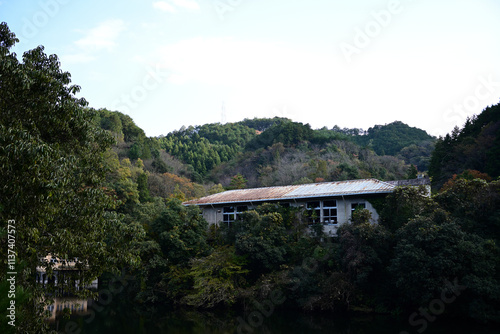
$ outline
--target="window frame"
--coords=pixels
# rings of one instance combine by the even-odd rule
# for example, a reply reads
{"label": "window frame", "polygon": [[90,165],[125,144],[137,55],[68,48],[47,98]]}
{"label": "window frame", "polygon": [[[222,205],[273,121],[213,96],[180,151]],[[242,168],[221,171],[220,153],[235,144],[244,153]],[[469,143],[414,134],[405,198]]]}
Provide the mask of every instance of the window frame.
{"label": "window frame", "polygon": [[366,203],[365,201],[355,202],[351,203],[351,217],[352,219],[352,215],[354,211],[358,208],[358,206],[362,208],[362,209],[366,209]]}
{"label": "window frame", "polygon": [[[334,225],[338,224],[338,205],[337,200],[324,200],[326,201],[322,201],[322,219],[324,224],[327,225]],[[329,205],[325,205],[325,202],[334,202],[333,206]],[[330,220],[326,221],[327,217]],[[328,209],[328,216],[326,213]],[[333,210],[334,211],[334,215],[332,215]]]}
{"label": "window frame", "polygon": [[241,214],[246,211],[248,211],[248,206],[244,205],[234,205],[232,206],[224,206],[222,209],[222,221],[223,223],[227,223],[228,225],[229,226],[237,220],[241,219]]}
{"label": "window frame", "polygon": [[[338,204],[336,199],[329,199],[327,200],[317,200],[306,202],[306,209],[309,213],[309,224],[313,224],[319,222],[323,223],[325,225],[338,225]],[[312,216],[312,212],[314,212],[315,216]]]}
{"label": "window frame", "polygon": [[[309,201],[311,202],[306,202],[306,210],[309,212],[308,217],[309,223],[312,224],[319,222],[321,222],[321,201]],[[314,212],[314,217],[313,215]]]}
{"label": "window frame", "polygon": [[235,221],[235,207],[233,206],[224,206],[222,209],[222,222],[225,223],[230,224]]}

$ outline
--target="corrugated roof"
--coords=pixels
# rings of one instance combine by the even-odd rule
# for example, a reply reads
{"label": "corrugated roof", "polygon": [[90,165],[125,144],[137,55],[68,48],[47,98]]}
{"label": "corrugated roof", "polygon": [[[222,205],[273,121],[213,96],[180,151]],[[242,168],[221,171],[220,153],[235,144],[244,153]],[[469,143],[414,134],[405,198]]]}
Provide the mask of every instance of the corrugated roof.
{"label": "corrugated roof", "polygon": [[279,200],[288,200],[319,197],[343,196],[369,194],[388,193],[392,192],[395,186],[375,179],[364,179],[362,180],[357,180],[328,182],[298,185],[269,187],[261,188],[230,190],[183,203],[186,205],[207,205],[231,203],[256,202]]}

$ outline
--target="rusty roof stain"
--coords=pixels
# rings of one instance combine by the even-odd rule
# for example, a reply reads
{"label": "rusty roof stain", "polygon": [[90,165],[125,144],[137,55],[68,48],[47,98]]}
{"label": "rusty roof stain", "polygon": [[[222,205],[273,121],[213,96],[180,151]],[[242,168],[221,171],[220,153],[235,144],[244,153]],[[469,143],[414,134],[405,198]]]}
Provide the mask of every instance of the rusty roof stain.
{"label": "rusty roof stain", "polygon": [[210,205],[232,203],[277,201],[312,198],[359,195],[389,193],[394,190],[395,186],[385,182],[374,179],[363,179],[361,180],[339,181],[297,185],[258,188],[231,190],[189,201],[184,203],[186,205]]}

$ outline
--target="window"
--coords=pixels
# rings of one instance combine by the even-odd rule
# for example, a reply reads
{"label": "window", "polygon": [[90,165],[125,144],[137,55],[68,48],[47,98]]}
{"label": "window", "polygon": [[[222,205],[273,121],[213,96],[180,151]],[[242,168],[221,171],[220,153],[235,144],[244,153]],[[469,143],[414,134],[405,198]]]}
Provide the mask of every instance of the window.
{"label": "window", "polygon": [[364,202],[360,202],[358,203],[352,203],[351,206],[351,216],[353,211],[354,212],[357,209],[365,209],[366,206]]}
{"label": "window", "polygon": [[237,206],[236,215],[236,219],[241,219],[241,218],[240,214],[244,212],[248,211],[248,207],[246,206]]}
{"label": "window", "polygon": [[228,224],[234,222],[235,218],[235,208],[231,206],[229,207],[224,207],[223,210],[223,222]]}
{"label": "window", "polygon": [[336,224],[337,222],[337,205],[336,200],[330,200],[328,201],[324,201],[323,204],[323,222],[326,224]]}
{"label": "window", "polygon": [[322,222],[325,224],[337,224],[337,204],[336,200],[328,200],[326,201],[319,201],[307,202],[306,208],[309,212],[309,219],[310,223]]}
{"label": "window", "polygon": [[309,219],[310,223],[315,223],[321,221],[321,204],[318,200],[314,202],[307,202],[306,207],[309,212]]}
{"label": "window", "polygon": [[223,207],[223,222],[229,224],[240,218],[240,214],[248,210],[248,206],[235,206],[237,207],[231,206],[227,206],[229,207]]}

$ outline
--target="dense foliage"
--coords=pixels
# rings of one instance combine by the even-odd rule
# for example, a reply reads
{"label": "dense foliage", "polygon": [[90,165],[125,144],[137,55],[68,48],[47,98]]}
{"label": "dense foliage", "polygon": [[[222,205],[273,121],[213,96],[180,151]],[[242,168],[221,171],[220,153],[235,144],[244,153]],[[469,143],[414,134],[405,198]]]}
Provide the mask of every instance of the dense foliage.
{"label": "dense foliage", "polygon": [[245,126],[237,124],[210,124],[202,126],[183,128],[159,139],[162,148],[172,155],[177,157],[194,168],[195,172],[202,176],[223,162],[229,161],[237,155],[246,144],[249,141],[256,136],[255,131]]}
{"label": "dense foliage", "polygon": [[377,125],[368,129],[365,135],[361,136],[356,136],[356,142],[364,146],[371,146],[378,155],[395,155],[400,152],[403,148],[413,145],[420,145],[427,142],[432,142],[434,139],[423,130],[413,127],[411,127],[399,121],[397,121],[384,125]]}
{"label": "dense foliage", "polygon": [[[183,235],[184,225],[176,225],[180,218],[190,225],[197,219],[195,208],[186,208],[175,202],[170,202],[158,219],[151,223],[151,241],[159,244],[154,248],[157,258],[141,272],[148,278],[142,292],[138,291],[141,301],[149,303],[167,303],[205,308],[245,306],[252,312],[254,300],[269,302],[278,291],[281,301],[272,307],[284,306],[311,311],[328,311],[341,312],[359,310],[398,314],[406,316],[436,300],[446,301],[446,308],[438,311],[449,316],[465,316],[484,321],[499,321],[500,292],[498,246],[500,227],[498,217],[500,213],[500,185],[498,181],[488,183],[482,180],[460,180],[449,189],[432,199],[413,187],[399,188],[385,199],[376,203],[381,209],[381,224],[370,223],[371,213],[363,208],[355,210],[350,223],[339,227],[338,237],[332,238],[323,234],[321,225],[309,225],[302,208],[286,208],[272,204],[265,204],[241,215],[241,219],[230,225],[211,226],[207,235],[201,230],[196,235]],[[464,205],[466,200],[474,197],[470,204]],[[166,249],[162,239],[169,241]]]}
{"label": "dense foliage", "polygon": [[441,188],[448,179],[452,178],[454,174],[460,174],[466,170],[474,170],[485,173],[494,178],[500,176],[500,104],[486,108],[482,113],[467,120],[462,129],[455,128],[453,132],[438,140],[432,155],[429,173],[432,177],[433,183],[433,187],[437,189]]}
{"label": "dense foliage", "polygon": [[[15,254],[15,268],[10,267],[10,272],[17,272],[15,279],[16,290],[20,297],[16,306],[16,329],[21,332],[42,332],[45,328],[42,315],[44,302],[42,294],[49,292],[53,295],[63,291],[81,295],[88,291],[78,291],[70,281],[60,280],[58,286],[35,284],[35,273],[37,269],[45,271],[50,278],[53,274],[54,262],[45,260],[48,255],[69,261],[74,260],[76,268],[85,268],[83,276],[75,277],[84,287],[105,271],[116,271],[137,261],[137,257],[130,250],[127,244],[130,239],[141,239],[141,233],[135,230],[135,225],[125,225],[113,211],[116,205],[115,198],[103,185],[107,172],[104,162],[104,154],[111,145],[113,139],[105,132],[91,123],[96,111],[86,108],[86,100],[74,97],[80,87],[71,84],[70,74],[61,70],[57,56],[47,56],[41,47],[25,52],[20,62],[10,50],[18,40],[4,22],[0,28],[0,217],[2,224],[0,231],[2,267],[1,275],[2,293],[6,279],[7,258]],[[13,330],[12,326],[1,331]]]}
{"label": "dense foliage", "polygon": [[250,128],[256,129],[258,131],[262,132],[268,129],[273,126],[277,125],[284,122],[289,122],[289,119],[285,118],[277,117],[275,117],[271,119],[269,118],[264,118],[244,119],[243,121],[239,122],[241,125],[247,126]]}
{"label": "dense foliage", "polygon": [[267,129],[247,144],[247,150],[256,150],[261,148],[265,148],[277,143],[281,143],[286,146],[297,145],[305,141],[309,141],[313,135],[313,131],[308,123],[306,126],[305,124],[288,121],[275,124]]}
{"label": "dense foliage", "polygon": [[[331,129],[325,128],[313,130],[310,125],[294,122],[288,119],[275,117],[271,119],[247,119],[238,123],[224,124],[209,124],[195,127],[183,128],[158,139],[164,150],[189,165],[197,182],[210,180],[228,187],[231,177],[239,173],[249,180],[248,185],[252,187],[301,182],[307,182],[365,178],[372,177],[387,180],[406,178],[408,166],[415,165],[420,172],[426,172],[433,147],[433,138],[421,130],[410,127],[400,122],[373,128],[366,132],[359,129],[341,129],[336,126]],[[294,175],[293,181],[282,179],[280,175]],[[405,138],[396,144],[399,138]],[[391,154],[385,155],[384,150]],[[314,162],[308,165],[308,160]]]}

